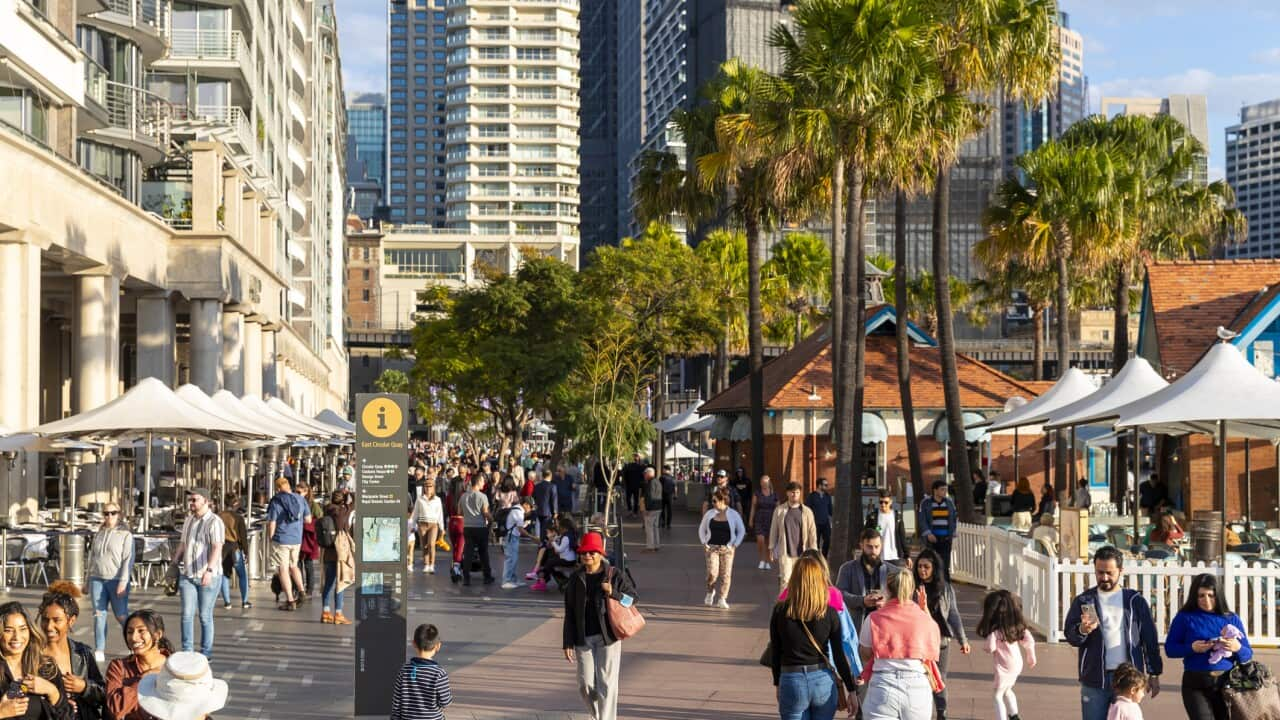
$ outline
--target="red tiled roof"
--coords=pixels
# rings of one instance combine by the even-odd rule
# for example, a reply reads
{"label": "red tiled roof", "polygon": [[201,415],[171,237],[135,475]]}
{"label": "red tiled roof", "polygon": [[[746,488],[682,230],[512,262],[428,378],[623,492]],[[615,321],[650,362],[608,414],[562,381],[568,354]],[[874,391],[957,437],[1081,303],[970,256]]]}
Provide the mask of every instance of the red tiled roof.
{"label": "red tiled roof", "polygon": [[[810,336],[789,351],[767,363],[764,368],[764,390],[765,408],[774,410],[831,409],[832,369],[829,338],[824,328]],[[1001,373],[978,361],[963,355],[957,355],[962,405],[967,409],[1002,409],[1006,400],[1015,394],[1030,399],[1039,395],[1041,391]],[[893,410],[901,407],[897,381],[895,340],[892,336],[875,335],[867,338],[866,377],[864,404],[867,410]],[[912,372],[911,385],[913,403],[916,410],[940,410],[945,408],[939,348],[913,344],[911,351]],[[743,378],[709,400],[699,409],[702,414],[748,411],[749,407],[749,378]],[[808,399],[815,389],[820,400]]]}
{"label": "red tiled roof", "polygon": [[1147,263],[1146,270],[1161,372],[1182,374],[1190,370],[1217,339],[1216,328],[1220,326],[1240,330],[1267,305],[1280,281],[1280,260],[1172,261]]}

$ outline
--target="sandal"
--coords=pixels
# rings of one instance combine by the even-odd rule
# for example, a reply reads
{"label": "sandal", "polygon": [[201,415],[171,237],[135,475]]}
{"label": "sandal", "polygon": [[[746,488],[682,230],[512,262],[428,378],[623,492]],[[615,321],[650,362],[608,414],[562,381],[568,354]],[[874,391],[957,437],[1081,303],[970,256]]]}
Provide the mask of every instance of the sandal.
{"label": "sandal", "polygon": [[297,606],[296,602],[289,601],[282,603],[278,606],[278,609],[284,611],[292,611],[296,610]]}

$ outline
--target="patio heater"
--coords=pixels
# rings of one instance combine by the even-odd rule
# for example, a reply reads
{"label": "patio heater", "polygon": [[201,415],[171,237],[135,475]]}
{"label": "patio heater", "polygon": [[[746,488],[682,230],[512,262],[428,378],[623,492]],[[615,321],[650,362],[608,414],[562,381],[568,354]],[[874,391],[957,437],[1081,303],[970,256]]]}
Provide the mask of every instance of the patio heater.
{"label": "patio heater", "polygon": [[244,506],[247,519],[251,519],[252,503],[252,492],[256,466],[259,464],[260,450],[254,446],[243,450],[243,463],[245,471],[243,482],[245,497],[245,502]]}
{"label": "patio heater", "polygon": [[69,526],[67,530],[58,535],[59,545],[59,576],[79,586],[84,583],[84,537],[76,533],[77,480],[84,460],[83,451],[77,448],[67,448],[63,454],[68,469],[69,487],[69,506],[66,510]]}

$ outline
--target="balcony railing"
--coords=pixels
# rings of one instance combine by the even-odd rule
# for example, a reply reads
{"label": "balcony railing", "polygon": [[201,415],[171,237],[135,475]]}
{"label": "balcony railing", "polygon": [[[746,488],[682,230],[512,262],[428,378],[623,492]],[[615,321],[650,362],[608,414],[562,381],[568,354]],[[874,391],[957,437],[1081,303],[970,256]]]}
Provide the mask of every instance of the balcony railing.
{"label": "balcony railing", "polygon": [[107,13],[123,18],[122,24],[138,27],[145,27],[157,33],[166,25],[166,11],[167,3],[163,0],[103,0],[108,9]]}
{"label": "balcony railing", "polygon": [[244,154],[254,154],[256,146],[248,118],[243,110],[238,106],[197,106],[194,111],[184,110],[181,114],[184,120],[199,122],[216,123],[226,126],[230,131],[230,136],[226,138],[228,142],[239,145]]}
{"label": "balcony railing", "polygon": [[173,115],[173,106],[161,97],[140,88],[104,79],[104,95],[109,125],[113,128],[127,132],[132,139],[163,147],[167,144],[169,123]]}
{"label": "balcony railing", "polygon": [[108,75],[106,70],[94,60],[87,55],[83,57],[85,84],[85,98],[93,101],[99,106],[105,109],[107,105],[107,91]]}

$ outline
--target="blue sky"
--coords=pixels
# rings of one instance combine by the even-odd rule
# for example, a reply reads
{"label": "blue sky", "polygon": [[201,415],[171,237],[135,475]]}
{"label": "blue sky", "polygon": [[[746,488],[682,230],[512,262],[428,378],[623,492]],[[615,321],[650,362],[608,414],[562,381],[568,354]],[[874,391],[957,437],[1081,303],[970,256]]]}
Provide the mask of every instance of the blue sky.
{"label": "blue sky", "polygon": [[[1061,8],[1071,15],[1071,26],[1085,37],[1085,72],[1089,76],[1091,110],[1097,111],[1100,96],[1165,96],[1178,93],[1204,94],[1208,97],[1211,177],[1223,176],[1224,128],[1238,120],[1239,106],[1280,97],[1280,0],[1059,0]],[[361,92],[384,90],[386,0],[336,0],[345,86],[349,98]]]}

